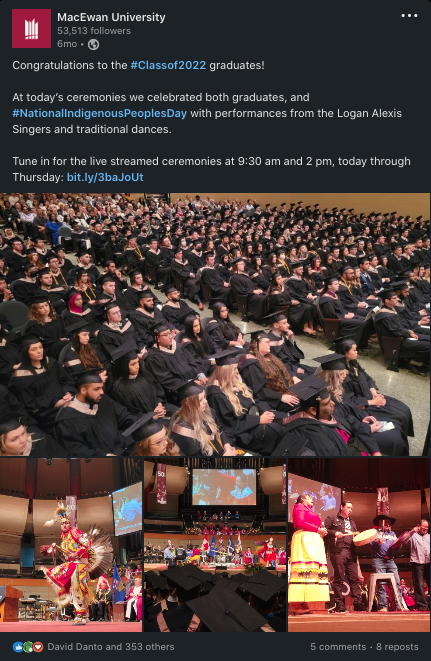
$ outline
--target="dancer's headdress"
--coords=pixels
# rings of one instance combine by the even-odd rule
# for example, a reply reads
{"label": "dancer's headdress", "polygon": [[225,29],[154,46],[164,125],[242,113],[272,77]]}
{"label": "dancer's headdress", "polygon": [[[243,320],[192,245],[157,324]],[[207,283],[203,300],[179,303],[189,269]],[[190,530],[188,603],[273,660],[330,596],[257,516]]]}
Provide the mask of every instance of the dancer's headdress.
{"label": "dancer's headdress", "polygon": [[70,512],[64,504],[63,502],[57,502],[58,506],[54,514],[54,518],[45,522],[44,526],[53,526],[56,521],[61,523],[65,521],[70,522]]}

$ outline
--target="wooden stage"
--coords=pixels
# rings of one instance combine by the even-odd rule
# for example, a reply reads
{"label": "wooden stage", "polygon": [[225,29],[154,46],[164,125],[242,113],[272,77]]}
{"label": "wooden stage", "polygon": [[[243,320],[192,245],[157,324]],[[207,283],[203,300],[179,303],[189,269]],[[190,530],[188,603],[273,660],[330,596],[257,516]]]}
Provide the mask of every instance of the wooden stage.
{"label": "wooden stage", "polygon": [[[210,567],[207,565],[200,565],[199,568],[203,571],[210,573],[222,573],[237,574],[245,571],[247,565],[240,565],[236,567],[229,568],[217,567]],[[144,572],[152,571],[157,572],[164,571],[169,567],[165,564],[160,564],[144,563]],[[271,573],[278,575],[286,575],[286,565],[281,566],[277,566],[275,569],[267,570]]]}
{"label": "wooden stage", "polygon": [[293,616],[288,616],[288,633],[323,632],[329,633],[334,632],[382,632],[386,633],[411,632],[430,632],[430,612],[421,612],[409,611],[407,612],[393,612],[383,613],[354,612],[347,614],[328,613]]}

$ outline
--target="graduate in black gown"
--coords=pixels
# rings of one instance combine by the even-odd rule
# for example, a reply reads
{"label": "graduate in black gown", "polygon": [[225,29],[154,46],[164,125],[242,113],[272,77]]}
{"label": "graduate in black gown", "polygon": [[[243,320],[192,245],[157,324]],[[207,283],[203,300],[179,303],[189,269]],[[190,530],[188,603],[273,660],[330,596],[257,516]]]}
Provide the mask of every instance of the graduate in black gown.
{"label": "graduate in black gown", "polygon": [[14,367],[19,364],[21,357],[21,353],[19,347],[9,339],[9,333],[4,321],[0,321],[0,384],[7,386],[11,378]]}
{"label": "graduate in black gown", "polygon": [[49,431],[55,418],[58,409],[72,399],[76,389],[71,378],[55,359],[45,356],[43,346],[39,338],[31,335],[24,335],[14,340],[21,348],[21,362],[14,370],[9,386],[10,391],[23,403],[27,411],[37,422],[42,429]]}
{"label": "graduate in black gown", "polygon": [[183,455],[189,457],[222,456],[237,456],[237,451],[234,446],[235,441],[225,430],[219,429],[214,416],[206,400],[204,388],[192,380],[178,388],[178,397],[181,404],[180,408],[172,417],[169,427],[172,439],[180,449]]}
{"label": "graduate in black gown", "polygon": [[29,457],[58,458],[67,456],[63,449],[55,442],[53,438],[36,427],[31,428],[26,425],[23,419],[19,418],[11,411],[5,410],[0,418],[0,456],[7,456],[20,457],[25,456]]}
{"label": "graduate in black gown", "polygon": [[154,298],[150,290],[136,291],[136,301],[134,309],[128,312],[128,317],[133,325],[139,345],[150,349],[153,342],[151,327],[160,322],[165,321],[164,315],[156,306]]}
{"label": "graduate in black gown", "polygon": [[184,326],[184,332],[181,343],[185,353],[190,356],[191,361],[198,366],[199,371],[207,375],[210,371],[213,361],[211,361],[211,355],[214,351],[216,347],[212,344],[211,339],[202,332],[199,314],[194,312],[191,314],[186,314],[184,320],[180,319]]}
{"label": "graduate in black gown", "polygon": [[180,292],[174,286],[170,286],[165,289],[165,293],[168,300],[162,307],[162,313],[166,320],[174,327],[180,330],[182,326],[182,322],[180,322],[180,318],[185,319],[187,311],[191,314],[195,312],[185,301],[181,300]]}
{"label": "graduate in black gown", "polygon": [[263,291],[255,285],[249,275],[245,273],[245,262],[244,258],[240,257],[233,262],[233,272],[230,281],[234,297],[238,295],[247,296],[247,307],[248,311],[259,324],[267,312],[267,298]]}
{"label": "graduate in black gown", "polygon": [[290,324],[297,330],[302,330],[304,334],[315,337],[316,333],[313,328],[313,307],[307,303],[300,301],[290,294],[288,287],[286,286],[280,273],[275,273],[271,279],[271,284],[268,293],[269,307],[273,314],[276,310],[276,308],[287,307],[286,313]]}
{"label": "graduate in black gown", "polygon": [[357,438],[359,438],[374,456],[380,453],[389,456],[409,456],[408,438],[402,432],[400,423],[393,422],[394,428],[382,432],[382,422],[371,416],[351,402],[349,397],[343,390],[343,383],[349,379],[344,358],[341,354],[335,353],[312,359],[321,364],[315,374],[327,383],[329,392],[334,403],[334,414],[336,418],[340,417],[348,421]]}
{"label": "graduate in black gown", "polygon": [[288,413],[298,407],[299,401],[292,391],[292,387],[298,379],[292,377],[281,361],[270,353],[270,336],[260,331],[253,331],[251,335],[250,349],[246,355],[241,357],[239,364],[239,371],[244,381],[252,391],[255,399],[261,405],[265,405],[267,410],[272,409]]}
{"label": "graduate in black gown", "polygon": [[32,295],[26,302],[30,305],[29,320],[29,324],[26,331],[41,338],[46,354],[51,357],[57,358],[62,348],[70,341],[64,326],[63,319],[57,315],[52,306],[50,298],[40,290]]}
{"label": "graduate in black gown", "polygon": [[[210,287],[211,291],[212,297],[221,301],[229,306],[230,302],[231,287],[229,285],[230,272],[224,273],[220,267],[215,265],[215,257],[214,252],[210,251],[204,253],[205,261],[205,266],[199,269],[198,273],[202,283]],[[227,255],[227,260],[229,259]]]}
{"label": "graduate in black gown", "polygon": [[343,388],[355,405],[359,407],[364,407],[366,412],[381,421],[395,421],[400,423],[404,436],[414,437],[414,432],[412,415],[408,406],[396,398],[380,393],[375,382],[360,365],[357,360],[358,353],[355,341],[351,338],[341,338],[335,342],[337,352],[344,355],[348,372],[349,379],[343,383]]}
{"label": "graduate in black gown", "polygon": [[282,434],[282,427],[276,424],[275,415],[272,411],[260,412],[254,401],[252,392],[241,379],[238,370],[238,349],[233,348],[220,353],[216,354],[216,367],[209,380],[206,392],[209,405],[214,412],[220,428],[225,429],[229,435],[233,437],[237,446],[249,451],[264,455],[271,455]]}
{"label": "graduate in black gown", "polygon": [[206,375],[200,371],[201,365],[191,360],[191,355],[185,351],[184,347],[176,343],[173,332],[166,321],[155,325],[153,328],[154,345],[150,349],[145,359],[145,366],[164,390],[168,402],[175,404],[177,403],[177,390],[183,384],[185,379],[196,380],[203,384],[206,383]]}
{"label": "graduate in black gown", "polygon": [[314,368],[308,366],[299,362],[304,358],[304,354],[297,344],[285,313],[281,312],[275,312],[264,319],[270,323],[270,329],[267,333],[270,339],[270,345],[271,353],[284,363],[290,374],[300,379],[302,379],[309,375],[314,373]]}
{"label": "graduate in black gown", "polygon": [[284,452],[288,456],[317,456],[321,457],[342,456],[368,456],[370,453],[364,444],[356,438],[349,422],[340,416],[334,416],[334,403],[331,398],[325,382],[317,376],[312,375],[297,384],[292,388],[300,400],[300,410],[289,418],[285,427],[286,433],[277,449],[280,453]]}
{"label": "graduate in black gown", "polygon": [[205,334],[217,351],[224,350],[230,347],[237,346],[244,346],[245,343],[240,329],[230,320],[228,307],[222,302],[215,302],[212,307],[213,317],[207,324],[205,330]]}
{"label": "graduate in black gown", "polygon": [[112,355],[113,364],[112,377],[112,384],[109,390],[110,397],[125,407],[134,415],[141,415],[145,413],[154,412],[156,418],[164,418],[168,412],[172,413],[177,407],[167,403],[163,389],[147,370],[141,366],[137,351],[127,344],[115,350]]}
{"label": "graduate in black gown", "polygon": [[171,271],[183,280],[184,294],[192,301],[198,304],[200,310],[204,308],[203,304],[200,297],[200,282],[193,271],[191,266],[185,257],[183,249],[179,244],[174,250],[174,258],[171,263]]}
{"label": "graduate in black gown", "polygon": [[368,324],[361,315],[360,317],[353,312],[347,311],[338,297],[337,292],[341,286],[337,276],[332,276],[327,278],[320,296],[319,304],[323,317],[330,319],[340,319],[339,330],[339,337],[354,337],[359,348],[367,348],[369,336]]}
{"label": "graduate in black gown", "polygon": [[313,322],[318,326],[318,317],[314,302],[317,297],[307,281],[304,277],[304,261],[296,261],[291,263],[290,267],[293,274],[288,278],[287,283],[288,289],[293,301],[299,301],[302,307],[308,308],[308,315],[312,315],[313,321],[309,321],[307,316],[302,318],[302,323],[305,323],[303,330],[304,334],[311,336],[315,336],[315,332],[313,326]]}
{"label": "graduate in black gown", "polygon": [[[86,317],[79,317],[77,321],[67,329],[71,337],[71,343],[63,358],[62,366],[72,377],[79,373],[87,370],[96,369],[104,370],[103,357],[98,355],[96,348],[91,345],[91,328],[87,323]],[[105,366],[108,362],[105,358]]]}
{"label": "graduate in black gown", "polygon": [[120,308],[116,302],[110,302],[102,308],[101,313],[104,319],[104,321],[100,327],[97,337],[98,344],[105,357],[109,360],[113,350],[121,346],[127,341],[138,344],[136,333],[131,321],[122,319],[122,314]]}
{"label": "graduate in black gown", "polygon": [[58,440],[71,457],[91,457],[120,456],[127,453],[129,445],[133,449],[134,441],[132,437],[123,437],[120,433],[131,426],[138,419],[129,413],[127,409],[116,402],[104,393],[103,382],[98,370],[79,373],[76,382],[77,395],[58,411],[55,423],[55,432]]}

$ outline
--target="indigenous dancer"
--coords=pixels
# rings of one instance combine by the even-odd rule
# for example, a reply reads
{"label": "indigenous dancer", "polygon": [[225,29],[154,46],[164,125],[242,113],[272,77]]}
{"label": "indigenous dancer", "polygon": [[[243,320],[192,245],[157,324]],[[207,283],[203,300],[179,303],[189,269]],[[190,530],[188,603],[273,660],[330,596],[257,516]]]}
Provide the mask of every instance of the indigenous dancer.
{"label": "indigenous dancer", "polygon": [[142,621],[142,581],[140,577],[134,577],[134,586],[130,590],[127,596],[126,617],[126,621],[130,621],[132,612],[132,607],[135,612],[137,621]]}
{"label": "indigenous dancer", "polygon": [[276,554],[273,542],[273,538],[272,537],[264,542],[263,548],[260,552],[261,558],[262,556],[266,564],[266,567],[270,567],[275,566],[276,560]]}
{"label": "indigenous dancer", "polygon": [[53,586],[58,596],[58,604],[65,605],[71,602],[70,591],[75,611],[74,625],[85,625],[87,617],[87,607],[94,600],[94,596],[88,584],[89,578],[94,579],[99,577],[110,567],[113,557],[113,551],[109,535],[101,529],[92,526],[87,534],[76,528],[72,528],[70,522],[70,514],[63,503],[58,503],[54,519],[46,522],[44,526],[53,526],[56,520],[60,522],[61,528],[61,546],[54,544],[41,546],[41,552],[47,556],[54,556],[57,549],[65,558],[65,562],[50,569],[43,568],[46,577]]}
{"label": "indigenous dancer", "polygon": [[308,494],[300,494],[293,509],[293,523],[295,531],[292,538],[291,551],[291,564],[288,597],[290,612],[297,614],[310,613],[307,602],[329,602],[329,589],[327,564],[325,550],[322,537],[326,536],[327,532],[320,519],[312,510],[314,503],[313,498]]}

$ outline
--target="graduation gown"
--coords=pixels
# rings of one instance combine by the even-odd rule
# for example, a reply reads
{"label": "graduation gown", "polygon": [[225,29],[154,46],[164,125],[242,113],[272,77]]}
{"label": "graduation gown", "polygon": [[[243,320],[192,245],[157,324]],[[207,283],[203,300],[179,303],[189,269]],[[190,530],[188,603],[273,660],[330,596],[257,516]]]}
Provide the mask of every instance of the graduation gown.
{"label": "graduation gown", "polygon": [[221,390],[219,386],[212,385],[207,388],[206,395],[210,406],[214,413],[219,428],[224,429],[229,435],[235,439],[235,445],[256,453],[266,455],[271,455],[282,433],[282,429],[275,422],[265,426],[260,424],[260,412],[257,416],[249,414],[249,411],[254,404],[253,400],[246,398],[240,392],[236,393],[245,412],[241,416],[237,416],[233,407],[226,395]]}
{"label": "graduation gown", "polygon": [[[286,366],[290,374],[300,379],[302,379],[314,373],[315,369],[306,365],[301,365],[300,360],[304,358],[304,354],[295,341],[290,341],[286,334],[277,335],[274,331],[269,331],[271,353],[281,360]],[[298,367],[304,370],[304,374],[297,374]]]}
{"label": "graduation gown", "polygon": [[39,324],[35,321],[31,321],[28,327],[27,333],[33,333],[40,338],[47,355],[52,357],[57,358],[61,350],[69,341],[66,336],[67,334],[65,330],[63,320],[61,317],[57,317],[56,319],[44,324]]}
{"label": "graduation gown", "polygon": [[154,340],[151,329],[152,326],[159,322],[165,321],[165,317],[159,309],[155,307],[152,315],[150,315],[141,309],[139,308],[129,312],[128,316],[134,328],[139,346],[144,346],[148,348],[152,346]]}
{"label": "graduation gown", "polygon": [[[176,416],[171,421],[170,428],[172,440],[178,445],[182,454],[188,457],[200,457],[207,456],[202,454],[200,444],[196,438],[192,427],[190,424],[178,419]],[[233,439],[229,436],[225,430],[220,430],[220,436],[215,440],[208,432],[208,436],[211,440],[213,448],[213,456],[223,456],[224,452],[224,444],[234,445]],[[211,410],[214,419],[215,421],[215,412]]]}
{"label": "graduation gown", "polygon": [[376,313],[375,319],[376,330],[380,336],[402,337],[400,349],[400,354],[401,358],[414,359],[429,366],[430,358],[430,344],[429,337],[418,333],[419,340],[410,340],[408,325],[401,315],[396,312],[383,307]]}
{"label": "graduation gown", "polygon": [[[158,253],[154,253],[152,250],[148,250],[145,254],[145,263],[146,271],[148,274],[147,267],[157,268],[157,275],[159,282],[162,282],[164,287],[166,287],[172,283],[172,276],[170,266],[170,259],[163,255],[163,254],[159,249]],[[155,283],[156,285],[159,283]]]}
{"label": "graduation gown", "polygon": [[212,366],[210,362],[210,355],[207,357],[201,357],[197,352],[195,347],[191,341],[186,337],[181,344],[185,354],[189,356],[190,360],[193,364],[197,366],[198,372],[203,374],[208,375],[210,371]]}
{"label": "graduation gown", "polygon": [[86,308],[85,307],[82,314],[67,311],[62,314],[62,318],[64,325],[64,330],[66,335],[70,335],[71,331],[70,332],[69,327],[77,323],[78,319],[83,318],[86,322],[90,329],[91,335],[94,336],[94,332],[99,329],[101,324],[97,319],[95,313],[90,306]]}
{"label": "graduation gown", "polygon": [[380,407],[368,405],[368,401],[373,399],[371,388],[378,390],[377,386],[371,377],[360,367],[356,376],[351,368],[349,371],[349,377],[343,383],[343,389],[347,394],[353,404],[359,407],[364,407],[368,415],[373,415],[378,421],[386,420],[400,423],[403,433],[407,436],[414,437],[414,432],[412,415],[408,406],[399,400],[385,394],[386,404],[384,407]]}
{"label": "graduation gown", "polygon": [[247,358],[239,364],[239,371],[244,381],[252,391],[255,397],[259,402],[266,403],[270,409],[275,409],[288,412],[293,408],[288,405],[281,402],[282,393],[272,390],[266,386],[266,377],[257,359],[253,358]]}
{"label": "graduation gown", "polygon": [[27,304],[27,299],[39,289],[39,282],[34,282],[25,278],[20,278],[12,283],[10,288],[12,292],[15,299],[20,302]]}
{"label": "graduation gown", "polygon": [[[341,420],[337,418],[336,422],[328,423],[312,418],[302,417],[298,417],[287,425],[287,432],[282,441],[286,448],[288,456],[296,456],[307,455],[322,457],[353,456],[363,456],[361,452],[366,452],[365,448],[353,435],[350,426],[347,421]],[[341,431],[350,438],[347,444],[337,429]]]}
{"label": "graduation gown", "polygon": [[126,382],[122,379],[117,379],[113,384],[109,392],[109,396],[114,400],[126,408],[134,415],[140,415],[154,411],[159,402],[164,402],[165,396],[163,389],[158,382],[154,381],[151,376],[147,377],[139,373],[136,379],[130,379]]}
{"label": "graduation gown", "polygon": [[196,379],[199,372],[199,367],[190,361],[190,356],[181,345],[177,346],[175,340],[173,340],[171,349],[158,348],[154,346],[150,349],[145,359],[145,366],[164,390],[167,400],[172,403],[176,403],[176,390],[188,380]]}
{"label": "graduation gown", "polygon": [[14,344],[5,340],[4,338],[0,338],[0,384],[7,386],[12,375],[14,365],[18,365],[21,361],[21,352],[18,347]]}
{"label": "graduation gown", "polygon": [[199,279],[195,277],[191,277],[192,270],[190,265],[186,262],[186,263],[173,259],[171,263],[171,268],[173,272],[178,276],[182,278],[184,288],[184,292],[187,297],[193,302],[200,291],[200,283]]}
{"label": "graduation gown", "polygon": [[226,281],[222,276],[219,268],[204,267],[200,272],[201,282],[210,287],[213,297],[223,301],[227,304],[230,298],[230,287],[225,287],[224,285]]}
{"label": "graduation gown", "polygon": [[48,358],[48,369],[34,374],[29,370],[18,367],[13,373],[9,386],[10,391],[23,403],[26,409],[42,428],[50,426],[59,410],[53,407],[68,392],[74,394],[76,389],[71,378],[55,359]]}
{"label": "graduation gown", "polygon": [[222,327],[216,319],[211,319],[206,326],[205,333],[211,344],[218,351],[229,349],[229,342],[237,340],[240,332],[238,327],[227,326],[224,332]]}
{"label": "graduation gown", "polygon": [[243,273],[233,273],[230,279],[230,282],[234,296],[237,295],[247,296],[247,306],[248,310],[253,316],[258,323],[261,323],[267,311],[267,298],[265,294],[254,294],[253,291],[259,288],[253,282],[247,274]]}
{"label": "graduation gown", "polygon": [[178,302],[180,303],[179,307],[176,306],[169,303],[165,303],[162,307],[162,311],[164,316],[169,323],[179,330],[182,328],[182,323],[178,321],[180,317],[186,314],[186,312],[190,311],[190,314],[195,314],[195,310],[191,309],[182,299]]}
{"label": "graduation gown", "polygon": [[[187,632],[192,620],[194,613],[187,604],[182,604],[176,608],[171,610],[163,611],[163,617],[166,625],[170,632]],[[158,623],[157,617],[145,627],[145,632],[161,632],[161,629]]]}
{"label": "graduation gown", "polygon": [[123,322],[121,328],[117,329],[112,328],[105,323],[101,326],[97,337],[98,343],[105,356],[108,360],[111,360],[111,355],[113,350],[123,345],[127,340],[134,342],[138,345],[136,334],[133,326],[130,320]]}
{"label": "graduation gown", "polygon": [[91,458],[96,457],[104,457],[108,454],[123,455],[129,446],[135,444],[130,436],[127,441],[121,435],[120,430],[124,430],[135,422],[137,418],[129,413],[126,408],[117,403],[107,395],[103,395],[101,401],[91,409],[74,400],[59,410],[55,424],[56,435],[59,442],[71,457]]}
{"label": "graduation gown", "polygon": [[344,315],[348,313],[344,308],[343,304],[337,296],[334,297],[328,294],[324,294],[320,299],[319,304],[322,314],[326,318],[333,319],[337,318],[340,320],[339,331],[339,337],[348,337],[352,336],[358,347],[367,347],[369,338],[368,325],[362,317],[356,315],[351,319],[345,319]]}

